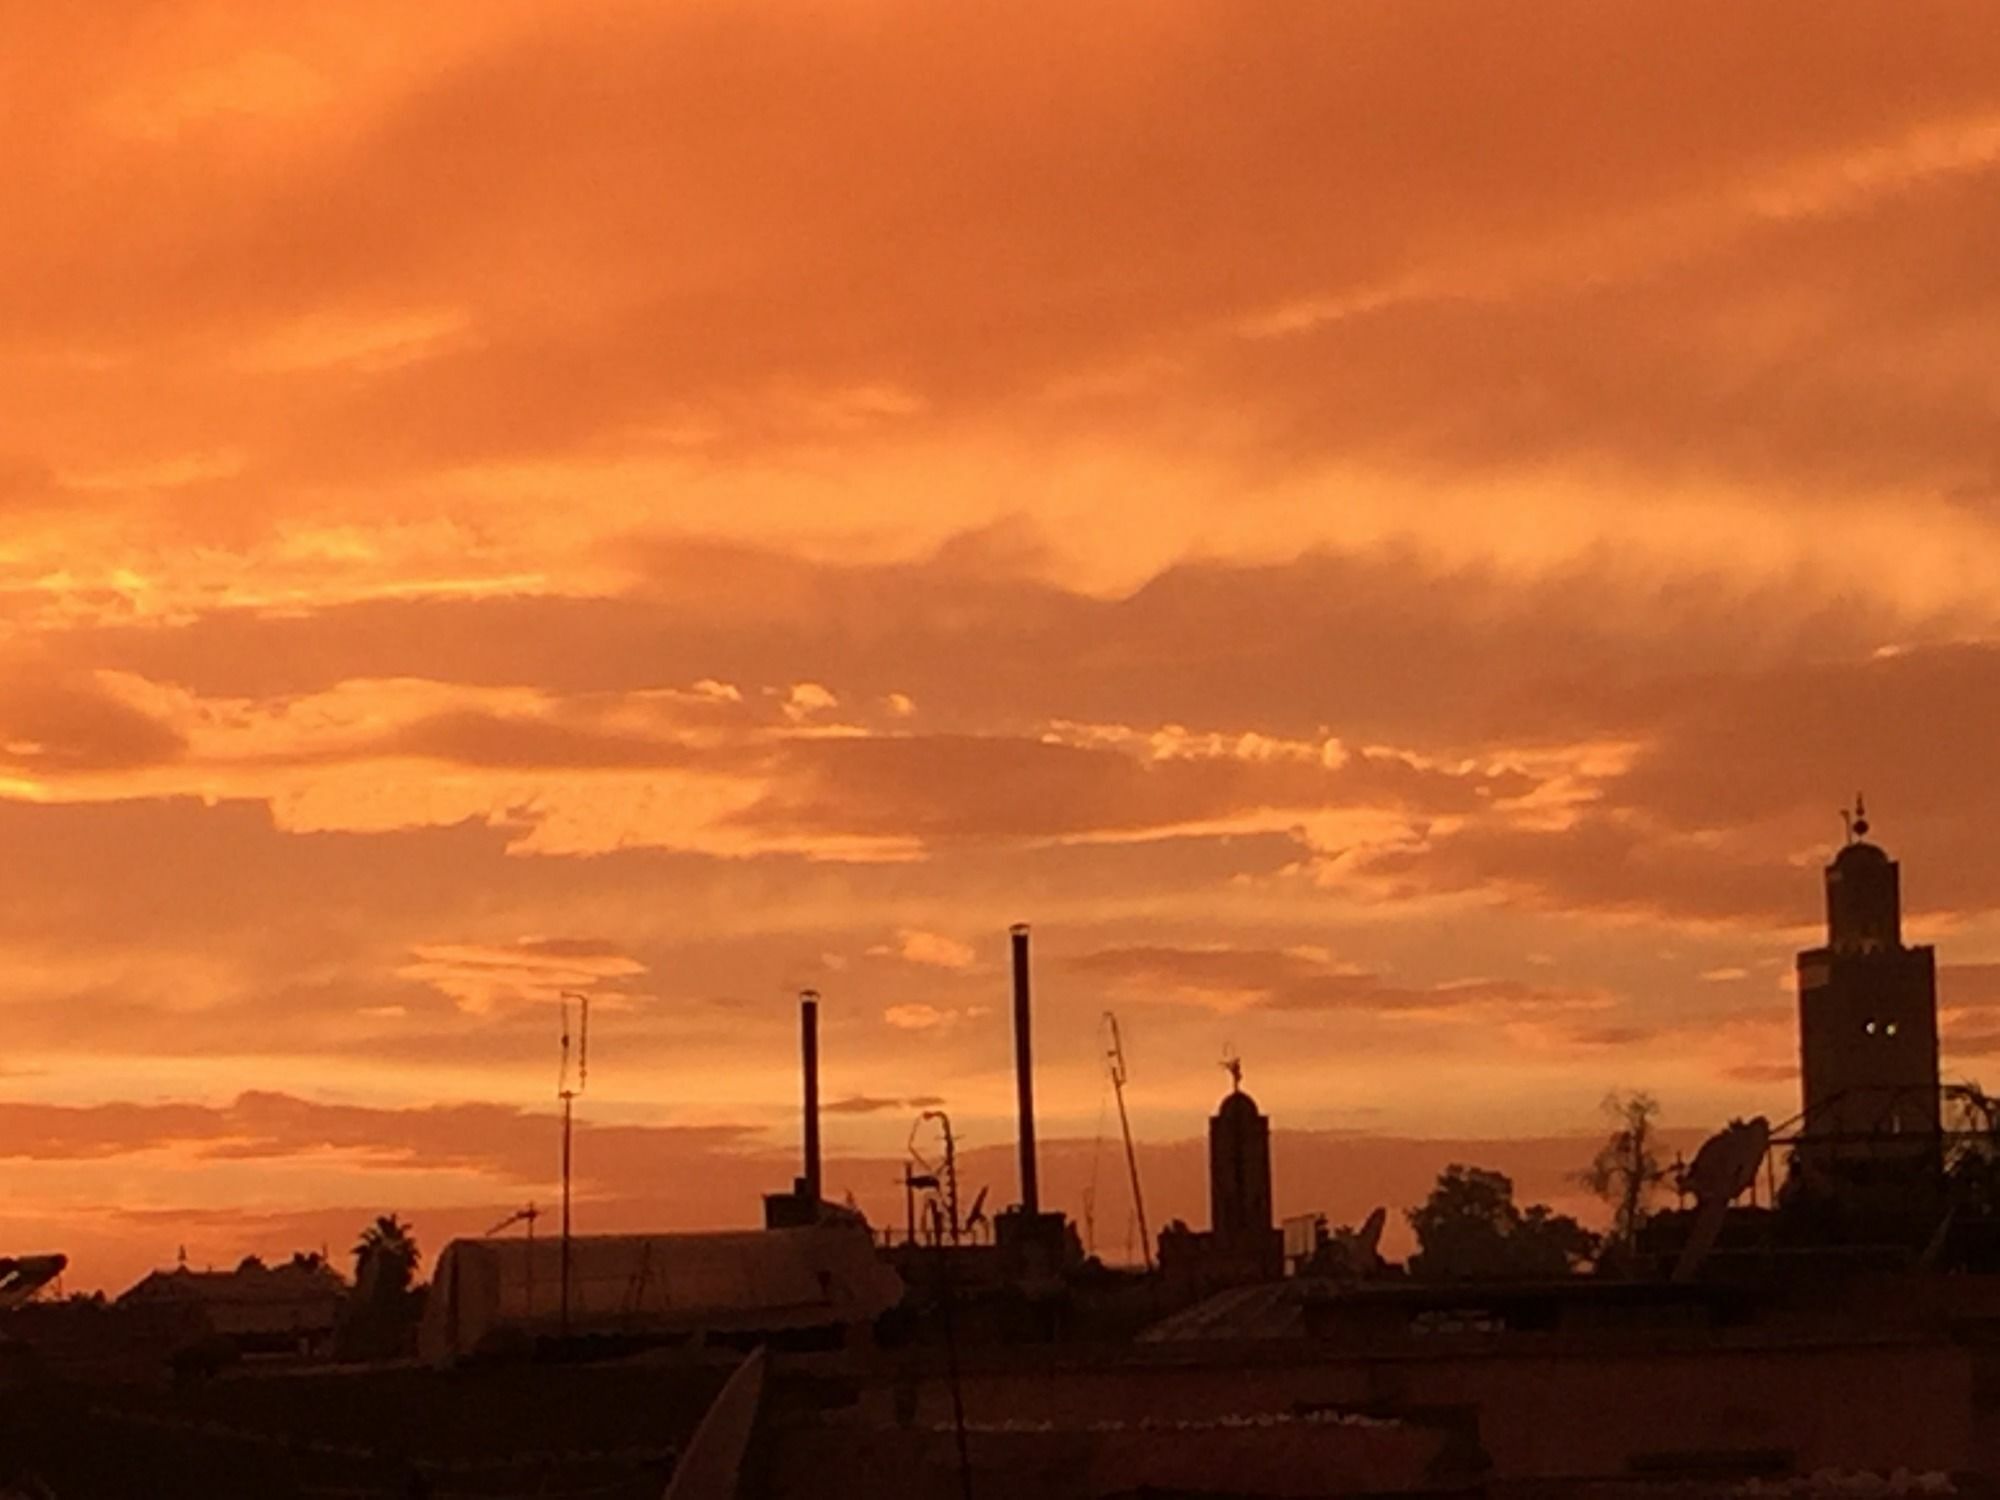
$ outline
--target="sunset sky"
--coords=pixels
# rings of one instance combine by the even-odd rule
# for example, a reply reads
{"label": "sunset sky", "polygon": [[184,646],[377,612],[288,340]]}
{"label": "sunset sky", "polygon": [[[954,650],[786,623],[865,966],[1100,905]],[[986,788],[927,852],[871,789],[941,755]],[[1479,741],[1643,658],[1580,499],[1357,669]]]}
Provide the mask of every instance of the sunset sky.
{"label": "sunset sky", "polygon": [[74,1285],[119,1288],[152,1266],[348,1244],[365,1218],[397,1209],[429,1249],[555,1194],[558,994],[595,997],[577,1184],[580,1228],[742,1226],[796,1168],[795,992],[822,990],[829,1188],[895,1220],[898,1162],[916,1112],[942,1099],[997,1202],[1015,1196],[1005,928],[1034,924],[1046,1189],[1074,1215],[1094,1174],[1098,1249],[1133,1248],[1098,1038],[1105,1008],[1121,1016],[1153,1216],[1206,1220],[1198,1140],[1231,1047],[1276,1127],[1279,1212],[1405,1207],[1449,1159],[1491,1163],[1572,1207],[1607,1090],[1649,1088],[1690,1139],[1738,1114],[1796,1112],[1791,951],[1813,940],[1840,807],[1864,787],[1921,940],[1939,944],[1948,1077],[2000,1072],[2000,19],[1988,1],[1065,3],[208,3],[0,1],[0,1007],[0,1254],[67,1250]]}

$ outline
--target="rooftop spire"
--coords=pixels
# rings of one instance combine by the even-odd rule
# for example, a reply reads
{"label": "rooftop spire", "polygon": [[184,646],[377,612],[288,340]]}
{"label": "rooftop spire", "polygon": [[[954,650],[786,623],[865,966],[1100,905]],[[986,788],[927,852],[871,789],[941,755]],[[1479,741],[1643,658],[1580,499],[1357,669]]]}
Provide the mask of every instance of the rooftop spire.
{"label": "rooftop spire", "polygon": [[1865,838],[1870,830],[1870,825],[1866,811],[1864,793],[1857,792],[1852,809],[1842,808],[1841,815],[1844,823],[1846,844],[1851,845]]}

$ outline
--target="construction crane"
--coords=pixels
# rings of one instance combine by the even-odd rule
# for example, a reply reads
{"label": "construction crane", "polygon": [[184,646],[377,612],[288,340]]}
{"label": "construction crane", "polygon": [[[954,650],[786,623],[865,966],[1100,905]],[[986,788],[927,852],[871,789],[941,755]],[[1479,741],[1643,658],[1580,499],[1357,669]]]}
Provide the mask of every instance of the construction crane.
{"label": "construction crane", "polygon": [[1127,1071],[1119,1025],[1115,1014],[1107,1009],[1103,1017],[1106,1034],[1106,1057],[1110,1080],[1115,1094],[1130,1178],[1135,1215],[1137,1219],[1143,1262],[1148,1274],[1154,1270],[1152,1244],[1144,1210],[1139,1171],[1124,1093]]}
{"label": "construction crane", "polygon": [[[574,1100],[587,1086],[587,1053],[589,996],[574,992],[563,992],[560,998],[562,1010],[561,1053],[558,1093],[563,1108],[561,1161],[562,1187],[559,1309],[561,1334],[567,1337],[570,1325],[571,1277],[570,1271],[571,1253],[572,1118]],[[576,1080],[572,1087],[570,1075],[571,1040],[570,1023],[570,1003],[577,1001],[579,1025]]]}

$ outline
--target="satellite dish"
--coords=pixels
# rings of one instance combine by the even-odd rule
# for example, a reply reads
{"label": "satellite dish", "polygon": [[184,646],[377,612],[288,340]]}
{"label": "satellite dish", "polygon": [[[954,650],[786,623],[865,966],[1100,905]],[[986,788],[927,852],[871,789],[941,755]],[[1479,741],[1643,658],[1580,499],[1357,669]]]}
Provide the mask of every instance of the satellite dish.
{"label": "satellite dish", "polygon": [[1357,1247],[1369,1255],[1378,1254],[1380,1241],[1386,1225],[1387,1212],[1385,1207],[1377,1206],[1363,1223],[1356,1237]]}
{"label": "satellite dish", "polygon": [[1737,1120],[1702,1144],[1686,1170],[1685,1185],[1700,1204],[1729,1203],[1753,1186],[1770,1144],[1770,1128],[1766,1117],[1759,1116],[1747,1121]]}

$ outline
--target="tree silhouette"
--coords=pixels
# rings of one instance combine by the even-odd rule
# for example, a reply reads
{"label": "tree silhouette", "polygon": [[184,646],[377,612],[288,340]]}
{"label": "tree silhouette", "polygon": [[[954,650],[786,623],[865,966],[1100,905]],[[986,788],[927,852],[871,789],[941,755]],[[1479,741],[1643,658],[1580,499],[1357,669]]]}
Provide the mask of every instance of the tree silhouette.
{"label": "tree silhouette", "polygon": [[363,1230],[354,1248],[357,1286],[370,1285],[381,1289],[382,1294],[405,1292],[411,1285],[421,1262],[421,1254],[410,1225],[404,1224],[394,1212],[379,1217]]}
{"label": "tree silhouette", "polygon": [[408,1354],[413,1351],[416,1325],[420,1315],[422,1294],[411,1287],[422,1258],[411,1227],[393,1213],[380,1216],[363,1230],[354,1246],[355,1286],[347,1298],[335,1337],[336,1355],[342,1358],[384,1358]]}
{"label": "tree silhouette", "polygon": [[1597,1252],[1597,1238],[1569,1216],[1556,1214],[1544,1204],[1523,1210],[1514,1203],[1512,1179],[1495,1171],[1453,1163],[1441,1175],[1425,1203],[1405,1214],[1421,1247],[1408,1263],[1411,1275],[1431,1280],[1514,1279],[1568,1275]]}
{"label": "tree silhouette", "polygon": [[1651,1194],[1669,1175],[1654,1151],[1659,1104],[1649,1093],[1639,1092],[1627,1096],[1607,1095],[1601,1107],[1614,1123],[1614,1130],[1588,1168],[1577,1174],[1577,1181],[1612,1206],[1613,1221],[1608,1244],[1629,1253],[1646,1218]]}

